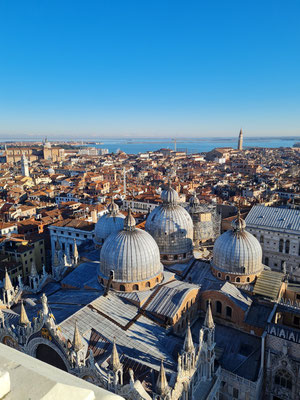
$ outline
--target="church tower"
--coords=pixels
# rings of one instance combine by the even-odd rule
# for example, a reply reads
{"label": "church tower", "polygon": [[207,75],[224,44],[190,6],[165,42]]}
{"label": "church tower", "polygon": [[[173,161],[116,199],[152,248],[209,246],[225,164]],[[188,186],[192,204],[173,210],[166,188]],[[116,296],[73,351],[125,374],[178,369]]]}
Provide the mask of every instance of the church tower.
{"label": "church tower", "polygon": [[239,135],[238,144],[238,150],[241,151],[243,150],[243,132],[241,128]]}
{"label": "church tower", "polygon": [[26,155],[22,154],[21,162],[21,166],[22,176],[28,177],[30,176],[29,173],[29,165],[28,161],[26,157]]}

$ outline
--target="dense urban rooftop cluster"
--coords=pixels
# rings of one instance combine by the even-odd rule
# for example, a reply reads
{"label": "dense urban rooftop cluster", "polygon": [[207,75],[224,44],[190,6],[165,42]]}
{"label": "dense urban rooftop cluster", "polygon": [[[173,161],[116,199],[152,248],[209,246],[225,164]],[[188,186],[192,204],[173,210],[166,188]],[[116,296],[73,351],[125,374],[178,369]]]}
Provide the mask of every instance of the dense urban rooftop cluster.
{"label": "dense urban rooftop cluster", "polygon": [[0,283],[3,295],[0,301],[0,341],[128,399],[162,400],[189,399],[296,399],[300,390],[299,376],[300,308],[300,210],[299,170],[300,153],[298,148],[243,148],[243,136],[240,132],[238,148],[216,148],[206,153],[194,154],[168,149],[136,154],[114,153],[82,143],[6,143],[0,152]]}

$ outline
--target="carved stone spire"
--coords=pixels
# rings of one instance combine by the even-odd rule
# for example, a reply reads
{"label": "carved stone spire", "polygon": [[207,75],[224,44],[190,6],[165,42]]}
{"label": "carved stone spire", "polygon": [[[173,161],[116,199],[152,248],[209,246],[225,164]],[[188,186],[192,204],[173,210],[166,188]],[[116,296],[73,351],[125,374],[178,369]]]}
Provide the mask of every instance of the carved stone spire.
{"label": "carved stone spire", "polygon": [[212,329],[215,327],[212,314],[211,308],[211,304],[210,300],[208,300],[208,304],[205,318],[203,326],[207,328]]}
{"label": "carved stone spire", "polygon": [[4,290],[9,290],[13,289],[13,287],[11,281],[11,280],[7,271],[7,269],[5,269],[5,277],[4,286]]}
{"label": "carved stone spire", "polygon": [[126,218],[125,217],[124,226],[124,230],[131,231],[135,229],[136,223],[135,219],[132,214],[130,207],[128,210],[128,214]]}
{"label": "carved stone spire", "polygon": [[55,243],[55,250],[57,251],[61,251],[61,247],[58,239]]}
{"label": "carved stone spire", "polygon": [[56,249],[54,253],[53,266],[58,266],[59,264],[59,257],[58,252]]}
{"label": "carved stone spire", "polygon": [[81,337],[77,324],[76,320],[75,322],[75,326],[73,340],[73,347],[76,353],[81,350],[81,349],[83,346]]}
{"label": "carved stone spire", "polygon": [[32,262],[30,276],[34,276],[33,277],[38,275],[35,262],[34,259]]}
{"label": "carved stone spire", "polygon": [[73,257],[75,262],[77,263],[79,258],[79,255],[76,241],[74,238],[74,244]]}
{"label": "carved stone spire", "polygon": [[156,392],[161,395],[163,395],[167,393],[169,389],[168,382],[167,380],[163,362],[163,360],[161,360],[161,364],[159,374],[156,385]]}
{"label": "carved stone spire", "polygon": [[115,339],[114,338],[112,352],[109,363],[112,370],[116,372],[120,367],[121,364],[120,361],[116,345]]}
{"label": "carved stone spire", "polygon": [[23,302],[22,300],[21,307],[19,323],[22,326],[27,326],[30,322],[27,315]]}
{"label": "carved stone spire", "polygon": [[194,346],[193,342],[192,335],[190,327],[190,321],[188,321],[188,325],[186,334],[184,344],[184,351],[188,353],[190,353],[194,351]]}

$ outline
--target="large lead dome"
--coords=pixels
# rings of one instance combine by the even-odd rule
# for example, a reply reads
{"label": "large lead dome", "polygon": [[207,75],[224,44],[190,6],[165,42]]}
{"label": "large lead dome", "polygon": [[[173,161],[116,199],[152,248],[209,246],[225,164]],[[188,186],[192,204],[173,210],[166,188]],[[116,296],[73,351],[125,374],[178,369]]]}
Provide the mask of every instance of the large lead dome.
{"label": "large lead dome", "polygon": [[123,230],[113,233],[107,238],[102,247],[100,255],[100,263],[98,276],[100,283],[105,285],[111,276],[111,284],[114,289],[123,291],[144,290],[151,288],[161,281],[163,269],[160,259],[159,249],[153,238],[146,232],[135,227],[135,221],[129,209],[128,215],[125,220]]}
{"label": "large lead dome", "polygon": [[262,249],[260,244],[254,236],[245,230],[246,224],[239,214],[237,218],[232,224],[232,230],[227,231],[217,238],[214,245],[213,252],[213,259],[212,263],[213,271],[220,278],[240,283],[250,282],[263,270],[262,259]]}
{"label": "large lead dome", "polygon": [[119,208],[117,204],[114,203],[113,198],[111,202],[108,207],[108,212],[100,217],[96,224],[95,229],[95,236],[94,240],[96,247],[101,247],[105,240],[110,234],[114,232],[118,232],[123,229],[125,216],[119,212]]}
{"label": "large lead dome", "polygon": [[161,197],[163,201],[163,204],[153,210],[148,217],[146,223],[145,228],[155,240],[158,245],[163,263],[172,263],[180,261],[182,262],[187,260],[192,256],[193,238],[193,223],[190,215],[183,207],[178,204],[178,194],[169,184],[168,188],[162,191]]}

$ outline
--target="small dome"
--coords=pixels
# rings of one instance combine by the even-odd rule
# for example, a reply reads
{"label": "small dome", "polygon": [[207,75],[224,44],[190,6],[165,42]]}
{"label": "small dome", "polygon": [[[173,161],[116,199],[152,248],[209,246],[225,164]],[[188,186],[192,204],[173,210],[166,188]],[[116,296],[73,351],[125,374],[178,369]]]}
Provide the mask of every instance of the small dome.
{"label": "small dome", "polygon": [[119,210],[119,206],[112,200],[114,199],[112,199],[110,204],[109,204],[107,208],[109,213],[112,214],[116,214],[114,215],[118,214]]}
{"label": "small dome", "polygon": [[191,214],[199,212],[200,208],[200,202],[196,195],[195,195],[190,198],[188,207],[187,208],[188,212]]}
{"label": "small dome", "polygon": [[128,214],[125,219],[124,224],[124,230],[130,231],[131,230],[135,229],[136,223],[135,219],[132,214],[131,211],[131,209],[129,209],[128,212]]}
{"label": "small dome", "polygon": [[108,207],[108,212],[100,217],[96,224],[94,234],[95,232],[95,236],[94,241],[96,246],[101,246],[105,240],[111,233],[118,232],[123,229],[125,216],[119,212],[119,208],[117,204],[115,204],[112,199],[111,203]]}
{"label": "small dome", "polygon": [[47,171],[49,175],[54,174],[55,173],[54,169],[50,167]]}
{"label": "small dome", "polygon": [[161,275],[163,268],[160,259],[159,248],[151,235],[144,231],[135,227],[135,221],[129,209],[128,215],[125,220],[124,225],[124,229],[118,232],[113,233],[107,238],[102,247],[100,255],[99,277],[108,281],[111,271],[113,271],[113,283],[138,283],[144,281],[150,281]]}
{"label": "small dome", "polygon": [[217,238],[214,245],[213,252],[213,259],[212,266],[220,270],[233,274],[246,275],[254,275],[258,273],[263,269],[262,260],[262,249],[260,244],[254,236],[245,230],[246,225],[245,221],[239,216],[232,224],[233,229],[227,231]]}
{"label": "small dome", "polygon": [[167,189],[163,191],[161,197],[163,201],[163,204],[153,210],[149,215],[146,222],[145,228],[155,240],[158,245],[163,260],[173,262],[176,260],[180,261],[190,257],[192,254],[193,228],[193,223],[190,215],[182,206],[178,205],[178,193],[169,186]]}
{"label": "small dome", "polygon": [[164,201],[162,202],[168,204],[172,204],[174,205],[178,203],[179,197],[177,192],[171,187],[170,183],[169,182],[168,188],[164,189],[161,194],[161,199]]}

